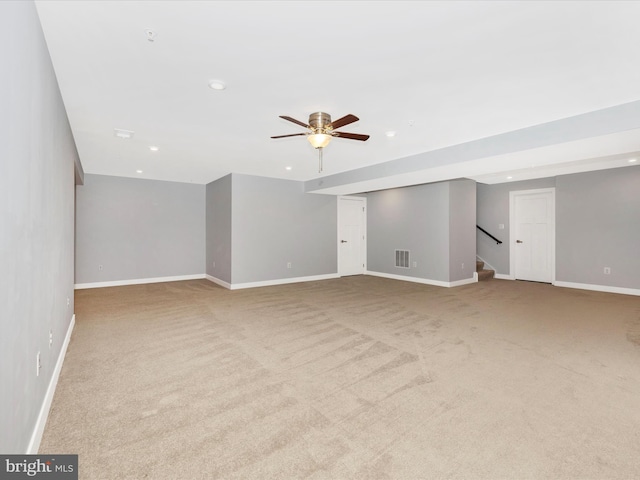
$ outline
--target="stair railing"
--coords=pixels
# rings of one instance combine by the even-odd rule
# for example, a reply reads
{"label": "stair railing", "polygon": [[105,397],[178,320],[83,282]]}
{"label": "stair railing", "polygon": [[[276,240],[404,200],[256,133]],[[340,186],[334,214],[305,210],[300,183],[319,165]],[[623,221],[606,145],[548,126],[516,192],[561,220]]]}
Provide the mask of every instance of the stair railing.
{"label": "stair railing", "polygon": [[500,244],[504,243],[478,225],[476,225],[477,229],[478,229],[485,234],[495,241],[498,243],[496,244]]}

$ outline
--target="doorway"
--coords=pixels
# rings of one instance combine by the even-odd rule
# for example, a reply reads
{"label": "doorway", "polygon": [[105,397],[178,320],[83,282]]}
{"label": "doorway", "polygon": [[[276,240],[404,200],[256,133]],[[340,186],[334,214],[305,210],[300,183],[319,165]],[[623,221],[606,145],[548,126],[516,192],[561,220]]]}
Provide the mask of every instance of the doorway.
{"label": "doorway", "polygon": [[510,270],[512,279],[551,283],[555,282],[555,188],[540,189],[510,192]]}
{"label": "doorway", "polygon": [[362,197],[348,197],[338,197],[338,272],[339,276],[343,276],[364,274],[366,267],[366,198]]}

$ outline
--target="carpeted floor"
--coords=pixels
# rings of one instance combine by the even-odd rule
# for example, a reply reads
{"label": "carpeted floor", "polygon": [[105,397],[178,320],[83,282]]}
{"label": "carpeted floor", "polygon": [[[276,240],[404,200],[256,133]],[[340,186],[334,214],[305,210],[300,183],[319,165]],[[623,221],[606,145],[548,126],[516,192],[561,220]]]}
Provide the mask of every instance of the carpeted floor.
{"label": "carpeted floor", "polygon": [[230,291],[204,280],[76,291],[76,323],[39,453],[79,453],[80,478],[255,479],[640,479],[640,297],[558,288],[543,284],[495,280],[449,289],[358,275],[334,280]]}

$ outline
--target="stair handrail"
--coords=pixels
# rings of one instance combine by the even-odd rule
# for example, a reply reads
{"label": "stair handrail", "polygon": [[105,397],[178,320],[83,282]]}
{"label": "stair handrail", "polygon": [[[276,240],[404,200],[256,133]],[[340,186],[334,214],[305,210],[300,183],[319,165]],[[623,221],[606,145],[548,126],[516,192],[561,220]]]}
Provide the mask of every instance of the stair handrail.
{"label": "stair handrail", "polygon": [[485,234],[491,238],[495,241],[496,241],[498,245],[504,243],[498,239],[494,236],[481,227],[477,225],[476,224],[477,229],[478,229]]}

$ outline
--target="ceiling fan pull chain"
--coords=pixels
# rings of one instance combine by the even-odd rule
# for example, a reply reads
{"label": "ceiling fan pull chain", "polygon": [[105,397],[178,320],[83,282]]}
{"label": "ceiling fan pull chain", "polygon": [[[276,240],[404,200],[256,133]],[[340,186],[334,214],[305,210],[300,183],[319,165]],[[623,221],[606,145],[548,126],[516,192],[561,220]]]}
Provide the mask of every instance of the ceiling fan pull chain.
{"label": "ceiling fan pull chain", "polygon": [[322,173],[323,169],[323,152],[322,154],[323,148],[318,148],[319,154],[319,172],[317,173]]}

